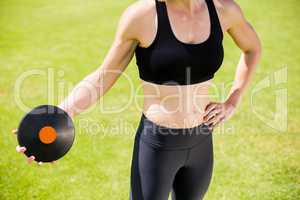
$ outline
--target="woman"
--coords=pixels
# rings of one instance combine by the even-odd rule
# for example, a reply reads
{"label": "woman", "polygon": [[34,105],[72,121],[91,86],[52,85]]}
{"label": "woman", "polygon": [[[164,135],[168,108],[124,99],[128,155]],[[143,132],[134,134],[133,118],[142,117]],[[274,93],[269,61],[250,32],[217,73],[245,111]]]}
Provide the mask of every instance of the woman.
{"label": "woman", "polygon": [[[131,182],[131,200],[167,200],[171,190],[173,200],[198,200],[203,198],[208,188],[211,178],[213,166],[213,156],[212,133],[214,127],[231,116],[242,96],[249,82],[257,64],[261,53],[261,48],[259,40],[255,32],[245,19],[238,5],[232,0],[143,0],[135,3],[126,10],[121,18],[115,40],[101,67],[87,77],[77,85],[76,96],[74,92],[59,106],[73,117],[93,104],[109,90],[127,66],[135,53],[144,92],[144,102],[143,111],[139,127],[136,134],[132,161]],[[221,66],[224,54],[222,42],[224,32],[228,32],[242,52],[235,76],[235,81],[225,102],[210,102],[208,91],[215,73]],[[25,152],[25,147],[17,147],[18,152]],[[94,89],[94,94],[90,96],[89,89]],[[35,159],[31,156],[29,162]]]}

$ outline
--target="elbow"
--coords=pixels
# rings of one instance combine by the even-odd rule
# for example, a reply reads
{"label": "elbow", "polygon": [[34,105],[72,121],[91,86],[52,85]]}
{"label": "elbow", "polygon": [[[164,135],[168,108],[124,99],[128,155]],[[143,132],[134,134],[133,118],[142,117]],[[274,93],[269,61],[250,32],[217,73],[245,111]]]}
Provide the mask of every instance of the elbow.
{"label": "elbow", "polygon": [[258,61],[259,61],[262,55],[262,44],[260,39],[258,37],[257,40],[256,44],[253,49],[253,53]]}
{"label": "elbow", "polygon": [[260,45],[259,47],[254,50],[253,50],[252,54],[252,58],[253,58],[255,64],[258,64],[261,58],[262,54],[262,49]]}
{"label": "elbow", "polygon": [[259,40],[256,44],[256,45],[253,46],[245,51],[243,52],[246,54],[256,55],[254,56],[260,58],[262,54],[262,45],[260,41]]}
{"label": "elbow", "polygon": [[246,60],[250,61],[250,63],[254,64],[255,67],[259,62],[262,56],[262,46],[260,41],[259,41],[255,44],[257,45],[252,46],[252,48],[247,49],[249,50],[244,51],[244,55],[248,58]]}
{"label": "elbow", "polygon": [[260,59],[262,55],[262,44],[260,40],[259,39],[255,48],[254,47],[254,52],[258,60],[260,60]]}

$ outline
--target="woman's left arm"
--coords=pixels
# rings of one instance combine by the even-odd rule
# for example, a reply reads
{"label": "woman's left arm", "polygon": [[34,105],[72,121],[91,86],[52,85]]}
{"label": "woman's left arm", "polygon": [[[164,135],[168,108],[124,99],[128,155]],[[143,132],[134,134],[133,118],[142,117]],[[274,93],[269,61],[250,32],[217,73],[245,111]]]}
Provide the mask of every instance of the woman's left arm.
{"label": "woman's left arm", "polygon": [[252,26],[248,23],[243,14],[240,8],[234,1],[230,1],[229,5],[225,6],[227,10],[225,16],[227,24],[227,31],[234,41],[237,46],[241,49],[242,53],[241,57],[236,70],[235,77],[233,84],[226,101],[222,103],[212,102],[207,106],[204,119],[205,123],[213,127],[226,120],[231,117],[235,109],[240,101],[242,96],[251,80],[260,59],[261,55],[261,44],[258,36]]}

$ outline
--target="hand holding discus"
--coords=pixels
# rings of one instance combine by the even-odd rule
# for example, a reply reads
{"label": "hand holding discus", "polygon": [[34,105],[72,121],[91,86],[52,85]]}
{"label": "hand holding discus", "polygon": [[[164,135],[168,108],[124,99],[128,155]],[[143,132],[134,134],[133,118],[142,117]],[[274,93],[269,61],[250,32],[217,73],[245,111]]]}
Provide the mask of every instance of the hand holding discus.
{"label": "hand holding discus", "polygon": [[74,141],[75,136],[74,125],[70,116],[66,112],[59,108],[55,106],[47,105],[43,105],[35,108],[25,115],[21,121],[17,130],[12,131],[17,134],[17,137],[19,145],[16,148],[17,152],[24,153],[27,157],[28,162],[30,163],[35,160],[40,164],[47,162],[53,162],[59,159],[65,155],[70,149]]}

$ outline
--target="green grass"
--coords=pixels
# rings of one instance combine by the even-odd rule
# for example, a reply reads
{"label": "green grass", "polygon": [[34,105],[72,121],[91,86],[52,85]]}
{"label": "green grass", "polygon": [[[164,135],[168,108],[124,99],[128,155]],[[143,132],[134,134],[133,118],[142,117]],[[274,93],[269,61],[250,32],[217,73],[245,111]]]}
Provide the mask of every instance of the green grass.
{"label": "green grass", "polygon": [[[81,1],[77,0],[28,0],[24,1],[10,0],[1,0],[0,5],[0,120],[0,200],[59,199],[109,199],[128,200],[130,168],[134,130],[139,120],[140,112],[133,103],[121,113],[107,114],[98,111],[99,106],[88,113],[83,114],[76,119],[77,133],[75,143],[71,151],[56,164],[39,167],[35,165],[27,165],[24,157],[15,153],[16,139],[9,131],[17,126],[24,112],[18,107],[14,98],[14,86],[19,74],[32,69],[40,69],[47,73],[47,68],[53,69],[56,84],[52,87],[55,98],[54,103],[59,102],[59,82],[70,82],[74,84],[100,65],[113,39],[119,17],[122,12],[133,0],[120,1],[96,0]],[[297,200],[300,196],[300,151],[299,120],[300,96],[299,89],[300,59],[299,24],[300,2],[296,0],[251,1],[238,0],[246,15],[261,37],[263,44],[263,57],[254,80],[235,116],[225,124],[223,130],[217,129],[214,135],[215,163],[213,179],[206,200]],[[279,131],[269,126],[258,118],[253,111],[250,102],[251,91],[262,80],[283,67],[288,68],[288,82],[273,86],[259,93],[254,99],[255,109],[270,120],[275,109],[275,91],[280,88],[288,90],[288,126],[286,130]],[[28,78],[22,85],[22,99],[29,108],[47,102],[47,76],[35,77]],[[231,83],[240,52],[227,35],[224,42],[226,54],[223,68],[217,73],[215,82],[221,89],[222,83]],[[122,105],[129,96],[127,83],[123,77],[102,100],[106,108]],[[112,127],[117,123],[118,118],[122,118],[132,128],[128,131],[102,130],[98,126]],[[133,60],[126,72],[138,83],[137,68]],[[85,120],[89,120],[89,129],[83,128]],[[64,76],[58,75],[64,70]]]}

